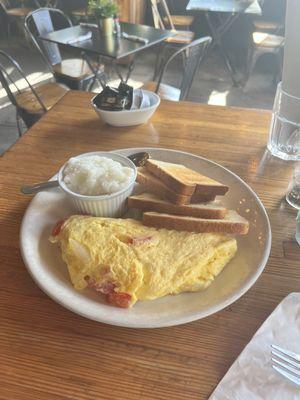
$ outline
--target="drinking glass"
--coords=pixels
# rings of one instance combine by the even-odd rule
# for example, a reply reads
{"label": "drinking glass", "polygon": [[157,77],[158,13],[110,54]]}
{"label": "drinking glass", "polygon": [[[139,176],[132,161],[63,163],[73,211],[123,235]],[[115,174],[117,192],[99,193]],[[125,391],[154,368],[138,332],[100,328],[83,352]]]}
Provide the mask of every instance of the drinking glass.
{"label": "drinking glass", "polygon": [[269,135],[268,148],[271,153],[275,156],[285,160],[289,160],[300,161],[300,99],[289,94],[282,89],[281,83],[279,83],[276,94],[274,103]]}
{"label": "drinking glass", "polygon": [[288,191],[286,195],[286,199],[289,204],[293,207],[300,210],[300,167],[297,167],[294,171],[293,177],[289,185]]}
{"label": "drinking glass", "polygon": [[300,247],[300,212],[299,210],[296,220],[296,233],[295,237],[297,242],[299,245]]}

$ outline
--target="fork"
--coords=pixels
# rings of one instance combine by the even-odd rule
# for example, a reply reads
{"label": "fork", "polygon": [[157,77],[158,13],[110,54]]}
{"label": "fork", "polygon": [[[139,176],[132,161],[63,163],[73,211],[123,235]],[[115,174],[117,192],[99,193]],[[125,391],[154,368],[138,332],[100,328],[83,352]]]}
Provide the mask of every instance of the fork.
{"label": "fork", "polygon": [[272,368],[277,371],[277,372],[297,385],[300,386],[300,355],[291,351],[285,349],[272,343],[271,348],[273,349],[271,350],[272,358]]}

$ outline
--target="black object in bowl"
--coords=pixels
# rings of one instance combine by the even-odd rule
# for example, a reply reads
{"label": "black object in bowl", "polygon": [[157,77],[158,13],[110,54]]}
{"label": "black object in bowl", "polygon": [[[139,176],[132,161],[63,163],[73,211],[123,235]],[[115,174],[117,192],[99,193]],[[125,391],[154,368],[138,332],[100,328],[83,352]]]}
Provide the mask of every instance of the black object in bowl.
{"label": "black object in bowl", "polygon": [[121,82],[118,88],[115,88],[107,86],[104,88],[102,92],[97,95],[92,99],[93,103],[97,108],[102,109],[108,111],[121,111],[125,109],[128,110],[131,108],[133,100],[133,88],[125,83]]}

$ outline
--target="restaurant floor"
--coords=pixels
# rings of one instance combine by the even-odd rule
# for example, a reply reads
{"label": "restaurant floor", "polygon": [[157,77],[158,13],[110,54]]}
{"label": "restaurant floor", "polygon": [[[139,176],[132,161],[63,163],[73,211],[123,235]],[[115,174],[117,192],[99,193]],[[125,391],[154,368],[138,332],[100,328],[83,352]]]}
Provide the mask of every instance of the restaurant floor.
{"label": "restaurant floor", "polygon": [[[212,104],[223,106],[227,105],[232,106],[255,108],[271,109],[275,92],[275,86],[273,80],[274,73],[272,60],[266,56],[259,61],[256,68],[247,85],[246,88],[237,87],[233,87],[229,76],[224,67],[223,62],[218,53],[214,53],[207,56],[195,77],[188,99],[190,101]],[[42,59],[36,51],[27,47],[21,39],[15,39],[8,41],[0,40],[0,49],[6,51],[16,59],[22,67],[31,83],[43,82],[47,80],[51,79],[51,75]],[[13,106],[9,102],[4,91],[0,85],[0,156],[17,140],[18,134],[15,117],[15,111]],[[155,59],[155,53],[151,50],[141,54],[137,57],[136,64],[132,77],[133,83],[137,86],[152,79],[153,70]],[[175,86],[179,79],[182,66],[178,62],[171,65],[164,78],[164,83],[172,84]],[[117,77],[111,76],[112,80]]]}

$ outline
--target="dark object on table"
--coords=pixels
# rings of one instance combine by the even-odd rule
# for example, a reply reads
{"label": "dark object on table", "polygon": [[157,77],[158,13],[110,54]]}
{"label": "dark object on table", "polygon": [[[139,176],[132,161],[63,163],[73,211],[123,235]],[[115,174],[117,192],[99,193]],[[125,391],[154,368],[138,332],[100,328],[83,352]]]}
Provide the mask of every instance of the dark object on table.
{"label": "dark object on table", "polygon": [[[145,84],[143,88],[153,91],[159,95],[163,99],[177,101],[186,99],[193,82],[194,75],[207,52],[208,47],[212,41],[211,37],[204,37],[194,41],[190,44],[182,47],[169,58],[164,65],[163,69],[161,70],[158,82],[149,82]],[[187,53],[184,65],[184,70],[180,87],[179,89],[172,86],[161,83],[164,74],[169,64],[174,58],[184,53]]]}
{"label": "dark object on table", "polygon": [[93,100],[94,104],[100,109],[111,111],[121,111],[125,109],[128,110],[131,108],[133,99],[133,88],[125,83],[121,82],[118,88],[114,88],[112,87],[106,86],[103,90],[99,95],[95,96]]}
{"label": "dark object on table", "polygon": [[[120,59],[161,42],[170,37],[174,36],[174,33],[166,30],[156,29],[148,26],[124,22],[120,23],[122,33],[125,32],[129,35],[132,35],[148,39],[148,44],[134,42],[126,39],[116,37],[108,38],[101,37],[96,26],[94,29],[92,25],[86,27],[78,25],[57,31],[41,34],[40,39],[57,44],[69,46],[86,52],[90,52],[96,54],[113,59]],[[82,35],[87,30],[93,30],[93,36],[91,40],[69,44],[67,40],[71,37]]]}
{"label": "dark object on table", "polygon": [[[49,33],[41,34],[40,39],[46,42],[49,42],[70,47],[73,49],[81,50],[85,55],[87,60],[87,55],[94,54],[111,59],[117,74],[122,81],[127,82],[134,67],[134,60],[129,64],[127,73],[124,79],[118,68],[117,61],[129,55],[133,55],[143,50],[161,42],[175,35],[170,31],[158,29],[154,29],[153,27],[136,24],[121,22],[120,24],[122,32],[147,39],[148,43],[135,42],[115,35],[111,37],[102,37],[99,33],[97,27],[87,26],[76,26]],[[69,44],[68,41],[70,37],[78,36],[83,34],[88,30],[92,30],[93,34],[90,40]]]}
{"label": "dark object on table", "polygon": [[[27,128],[31,127],[41,116],[49,110],[65,95],[68,90],[69,89],[60,84],[51,82],[49,83],[41,84],[37,87],[33,87],[28,80],[25,74],[17,62],[13,58],[3,51],[0,50],[0,81],[10,101],[16,108],[16,117],[19,135],[21,137],[20,118],[23,120]],[[17,84],[21,77],[26,83],[27,87],[21,91]],[[12,83],[17,92],[11,89]]]}
{"label": "dark object on table", "polygon": [[[53,73],[58,82],[66,84],[69,88],[77,90],[91,89],[94,79],[96,73],[99,78],[103,72],[103,65],[92,63],[82,58],[75,58],[63,60],[59,48],[56,44],[44,42],[40,40],[40,36],[48,34],[55,31],[56,26],[53,23],[57,21],[63,26],[71,27],[72,24],[69,18],[61,10],[55,9],[41,8],[30,13],[25,20],[25,28],[34,45],[38,50]],[[80,38],[80,35],[69,35],[68,40],[71,40],[75,38]],[[86,31],[82,32],[86,34]]]}

